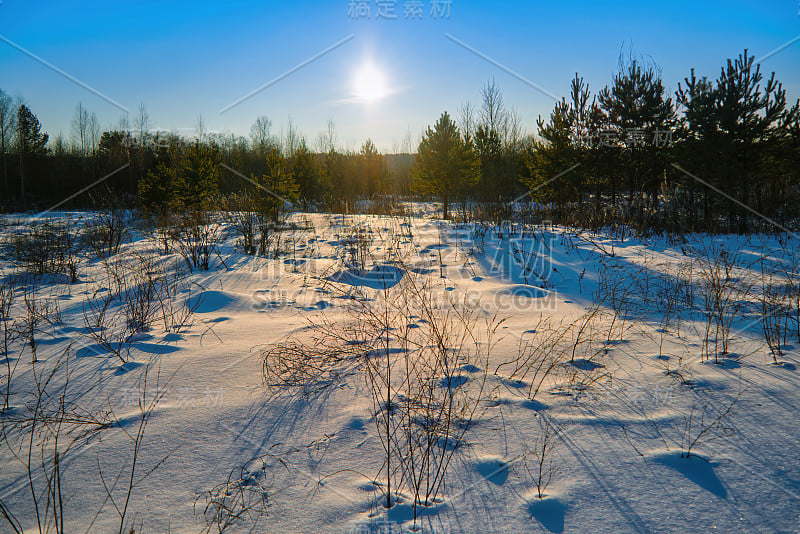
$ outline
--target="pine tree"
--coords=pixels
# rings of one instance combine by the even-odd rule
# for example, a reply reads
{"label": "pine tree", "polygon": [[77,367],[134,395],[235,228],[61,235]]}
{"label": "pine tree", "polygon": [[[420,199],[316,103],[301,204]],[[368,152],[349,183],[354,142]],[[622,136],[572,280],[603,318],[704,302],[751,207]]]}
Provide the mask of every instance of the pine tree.
{"label": "pine tree", "polygon": [[[595,172],[595,202],[600,203],[602,184],[599,179],[613,169],[611,165],[601,166],[601,149],[591,143],[591,134],[604,126],[602,114],[594,99],[590,102],[591,92],[577,72],[571,82],[570,101],[563,99],[556,104],[547,123],[541,116],[537,119],[538,139],[533,140],[524,155],[524,161],[530,174],[521,179],[531,191],[536,191],[532,198],[546,202],[555,202],[562,211],[568,202],[582,202],[589,191],[589,177]],[[549,183],[552,178],[577,164],[579,166],[557,180]]]}
{"label": "pine tree", "polygon": [[[716,83],[714,106],[714,115],[720,135],[721,162],[725,175],[723,187],[736,194],[740,203],[749,205],[763,185],[756,176],[770,142],[780,138],[797,111],[787,110],[785,91],[780,83],[776,82],[774,71],[763,87],[760,67],[746,49],[736,60],[729,59]],[[749,212],[730,200],[728,204],[729,229],[745,233],[749,230]]]}
{"label": "pine tree", "polygon": [[389,175],[388,167],[384,158],[378,151],[371,139],[367,139],[362,146],[360,151],[358,160],[360,181],[359,184],[359,192],[363,195],[372,196],[384,190],[385,186],[388,181]]}
{"label": "pine tree", "polygon": [[41,125],[38,119],[25,104],[21,104],[17,111],[16,130],[17,136],[17,149],[19,158],[20,180],[20,191],[21,201],[25,203],[25,181],[24,174],[26,159],[42,157],[47,154],[47,148],[48,134],[41,132]]}
{"label": "pine tree", "polygon": [[[684,79],[684,85],[679,84],[676,94],[677,102],[683,108],[676,132],[676,148],[675,153],[678,160],[695,174],[713,184],[717,184],[715,169],[719,162],[717,154],[719,139],[714,111],[716,95],[714,85],[706,77],[698,78],[692,68],[690,75]],[[701,186],[692,178],[679,172],[678,179],[685,183],[685,187],[688,192],[686,220],[690,229],[698,229],[696,213],[696,199],[698,192],[703,197],[703,226],[708,230],[711,226],[711,204],[709,196],[710,192],[707,187]]]}
{"label": "pine tree", "polygon": [[666,167],[665,152],[651,142],[656,130],[668,130],[673,127],[675,118],[674,110],[671,98],[665,96],[665,88],[660,76],[653,65],[645,67],[636,59],[631,59],[626,66],[621,66],[611,86],[603,89],[598,95],[599,105],[605,113],[608,126],[617,130],[621,138],[621,144],[624,149],[621,158],[628,183],[628,204],[630,209],[635,204],[637,215],[641,219],[642,213],[640,200],[642,192],[649,194],[651,208],[655,209],[659,186]]}
{"label": "pine tree", "polygon": [[309,151],[304,138],[302,138],[298,148],[290,158],[289,167],[294,180],[298,187],[298,193],[299,197],[305,204],[317,198],[320,193],[320,171],[318,162],[316,156]]}
{"label": "pine tree", "polygon": [[447,112],[443,112],[433,128],[428,127],[419,146],[412,170],[412,187],[419,193],[438,196],[443,203],[443,218],[449,219],[449,204],[451,200],[464,194],[468,188],[476,184],[479,177],[479,164],[474,152],[474,148],[463,140],[458,129]]}
{"label": "pine tree", "polygon": [[503,172],[503,148],[500,136],[496,129],[484,124],[480,124],[475,131],[474,144],[480,167],[480,174],[478,190],[483,200],[498,200],[500,195]]}
{"label": "pine tree", "polygon": [[273,150],[268,153],[266,159],[268,174],[252,177],[253,182],[257,184],[254,194],[254,198],[258,211],[267,216],[274,222],[279,222],[282,215],[288,207],[286,203],[291,203],[297,200],[299,196],[300,188],[292,175],[287,162],[279,152]]}
{"label": "pine tree", "polygon": [[574,140],[574,113],[567,101],[563,99],[555,105],[547,124],[540,115],[537,121],[539,139],[534,140],[528,151],[523,156],[531,177],[522,179],[530,190],[535,192],[531,199],[543,202],[555,202],[560,208],[577,197],[578,188],[567,179],[549,182],[553,177],[558,175],[568,168],[576,164],[578,156]]}
{"label": "pine tree", "polygon": [[147,172],[146,176],[138,182],[138,192],[141,205],[148,211],[152,213],[162,215],[168,212],[172,209],[174,202],[174,186],[176,179],[176,174],[175,170],[171,164],[162,158],[156,164],[155,168]]}
{"label": "pine tree", "polygon": [[[774,72],[763,85],[764,77],[752,56],[746,50],[735,59],[729,59],[715,82],[697,78],[693,70],[676,92],[678,103],[684,108],[678,131],[679,143],[677,150],[679,160],[705,181],[737,199],[725,199],[703,187],[705,227],[713,231],[717,213],[715,205],[727,208],[728,230],[746,233],[750,228],[750,213],[743,205],[751,207],[762,213],[771,207],[780,208],[790,191],[793,168],[791,160],[792,124],[800,114],[800,102],[788,109],[784,88],[775,79]],[[696,185],[694,178],[686,178],[692,202]]]}
{"label": "pine tree", "polygon": [[344,198],[348,195],[345,186],[345,163],[343,154],[337,152],[335,148],[331,147],[322,159],[321,174],[320,178],[321,184],[321,191],[320,195],[328,201],[334,200],[330,197],[335,194],[338,199]]}
{"label": "pine tree", "polygon": [[205,207],[219,191],[221,175],[219,150],[214,146],[207,146],[198,141],[194,141],[187,149],[180,159],[174,183],[174,199],[180,206],[190,208]]}

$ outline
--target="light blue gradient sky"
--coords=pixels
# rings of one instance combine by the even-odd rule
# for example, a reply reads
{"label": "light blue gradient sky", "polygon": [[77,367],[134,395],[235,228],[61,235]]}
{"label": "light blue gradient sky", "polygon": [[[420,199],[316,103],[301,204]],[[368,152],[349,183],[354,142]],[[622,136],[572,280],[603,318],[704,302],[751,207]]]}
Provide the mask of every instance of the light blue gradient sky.
{"label": "light blue gradient sky", "polygon": [[[447,32],[557,95],[566,95],[572,74],[580,72],[595,92],[611,81],[620,51],[632,45],[636,54],[651,57],[663,70],[663,77],[671,92],[692,68],[715,79],[725,61],[747,48],[758,58],[800,34],[799,0],[750,2],[739,1],[613,2],[486,2],[451,0],[450,18],[435,20],[430,15],[431,0],[425,0],[423,21],[403,19],[404,0],[396,0],[398,20],[375,20],[376,3],[371,1],[372,19],[352,20],[348,15],[349,0],[266,2],[236,0],[221,2],[150,1],[74,2],[3,0],[0,6],[0,35],[35,53],[133,111],[143,101],[156,127],[190,131],[201,114],[210,129],[246,135],[256,115],[265,114],[273,120],[275,134],[291,119],[312,145],[330,117],[335,121],[339,146],[356,148],[369,136],[382,151],[393,151],[410,131],[413,139],[445,109],[454,114],[466,99],[478,104],[480,86],[494,76],[508,106],[516,106],[527,130],[533,132],[538,114],[548,115],[554,101],[444,37]],[[0,87],[13,96],[21,95],[50,134],[69,136],[71,119],[78,100],[97,114],[104,129],[116,125],[122,112],[6,44],[0,42]],[[368,57],[385,72],[394,93],[372,105],[351,102],[353,75]],[[776,72],[793,102],[800,94],[800,40],[764,62],[763,70]],[[222,115],[220,109],[352,33],[356,36],[344,45]]]}

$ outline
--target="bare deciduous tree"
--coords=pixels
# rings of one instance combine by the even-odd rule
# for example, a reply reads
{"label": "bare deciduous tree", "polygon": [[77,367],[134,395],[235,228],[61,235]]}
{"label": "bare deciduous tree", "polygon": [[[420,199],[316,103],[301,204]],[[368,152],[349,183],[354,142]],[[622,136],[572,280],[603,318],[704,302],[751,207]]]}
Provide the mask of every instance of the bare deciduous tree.
{"label": "bare deciduous tree", "polygon": [[100,138],[100,124],[96,114],[93,112],[89,115],[88,128],[88,138],[90,150],[93,157],[96,156],[98,145]]}
{"label": "bare deciduous tree", "polygon": [[283,152],[288,157],[292,157],[300,146],[301,136],[290,117],[289,119],[285,134],[283,137]]}
{"label": "bare deciduous tree", "polygon": [[272,126],[272,122],[266,115],[261,115],[257,117],[250,130],[250,136],[254,146],[262,157],[265,156],[267,147],[269,146],[271,137],[270,132]]}
{"label": "bare deciduous tree", "polygon": [[88,156],[89,136],[88,132],[89,124],[89,112],[80,101],[76,108],[74,117],[71,125],[73,142],[81,157],[85,158]]}
{"label": "bare deciduous tree", "polygon": [[5,198],[9,198],[9,188],[8,177],[7,158],[6,151],[7,143],[10,144],[10,139],[13,131],[15,110],[11,97],[0,89],[0,152],[2,155],[4,183],[4,194]]}
{"label": "bare deciduous tree", "polygon": [[134,118],[133,125],[134,130],[140,142],[143,142],[151,127],[151,120],[144,103],[140,103],[137,114]]}
{"label": "bare deciduous tree", "polygon": [[335,150],[335,122],[330,117],[326,124],[326,128],[319,135],[318,140],[319,148],[322,153],[327,153]]}
{"label": "bare deciduous tree", "polygon": [[459,116],[458,125],[465,139],[472,139],[476,128],[476,116],[475,118],[476,111],[474,106],[471,102],[467,101],[459,109]]}
{"label": "bare deciduous tree", "polygon": [[198,141],[202,143],[207,135],[207,126],[205,121],[202,115],[198,115],[195,125],[195,133]]}
{"label": "bare deciduous tree", "polygon": [[501,139],[506,139],[506,134],[508,130],[508,112],[505,108],[501,91],[492,79],[481,90],[481,96],[483,101],[483,105],[479,113],[480,123],[488,132],[496,132]]}

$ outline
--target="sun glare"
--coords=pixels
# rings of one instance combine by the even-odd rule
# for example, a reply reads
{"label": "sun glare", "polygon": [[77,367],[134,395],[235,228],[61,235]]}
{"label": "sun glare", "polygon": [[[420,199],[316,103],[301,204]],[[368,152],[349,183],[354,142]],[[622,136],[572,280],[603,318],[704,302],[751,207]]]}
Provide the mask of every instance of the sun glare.
{"label": "sun glare", "polygon": [[359,101],[370,102],[374,102],[383,98],[387,95],[387,89],[385,77],[383,73],[371,63],[366,63],[356,73],[354,83],[355,96]]}

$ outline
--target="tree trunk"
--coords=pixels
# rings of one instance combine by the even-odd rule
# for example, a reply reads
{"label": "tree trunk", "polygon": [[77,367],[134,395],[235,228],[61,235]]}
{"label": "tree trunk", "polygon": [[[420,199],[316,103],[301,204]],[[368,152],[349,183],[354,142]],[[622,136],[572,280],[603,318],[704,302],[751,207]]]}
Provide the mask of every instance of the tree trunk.
{"label": "tree trunk", "polygon": [[695,182],[692,178],[688,181],[689,185],[689,199],[688,203],[689,207],[688,212],[688,222],[692,230],[694,230],[696,208],[695,189]]}
{"label": "tree trunk", "polygon": [[[740,180],[741,202],[745,205],[749,205],[748,184],[748,165],[747,152],[745,149],[743,168]],[[739,233],[743,235],[748,233],[748,213],[744,208],[740,208],[739,211],[740,215],[739,224]]]}
{"label": "tree trunk", "polygon": [[24,164],[23,151],[20,147],[19,161],[20,179],[20,194],[21,202],[24,206],[25,200],[24,174]]}
{"label": "tree trunk", "polygon": [[2,152],[3,167],[4,181],[4,198],[8,199],[10,194],[9,187],[8,179],[7,158],[4,139],[4,135],[0,143],[2,146],[1,148]]}

